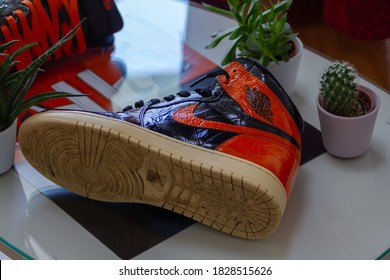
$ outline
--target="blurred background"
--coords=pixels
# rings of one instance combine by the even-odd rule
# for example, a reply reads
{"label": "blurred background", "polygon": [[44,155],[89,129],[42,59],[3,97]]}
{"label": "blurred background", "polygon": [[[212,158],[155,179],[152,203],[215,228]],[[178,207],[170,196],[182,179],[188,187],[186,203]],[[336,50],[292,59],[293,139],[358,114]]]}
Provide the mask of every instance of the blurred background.
{"label": "blurred background", "polygon": [[[361,35],[356,36],[346,35],[351,32],[343,32],[338,28],[333,27],[324,21],[324,2],[326,2],[330,8],[330,14],[334,21],[338,21],[341,26],[346,14],[354,18],[356,24],[349,22],[354,27],[363,28],[365,32],[362,37],[369,35],[370,30],[366,25],[373,26],[372,33],[376,36],[390,34],[390,1],[386,0],[367,1],[363,0],[294,0],[288,14],[288,21],[291,25],[294,32],[299,32],[299,37],[307,48],[318,51],[327,57],[332,60],[346,60],[353,64],[361,75],[389,92],[390,88],[390,38],[386,39],[373,39],[371,40],[355,39]],[[226,0],[190,0],[196,2],[206,2],[221,7],[227,8]],[[353,11],[347,8],[350,5],[358,7]],[[338,9],[339,14],[333,13],[333,8]],[[366,16],[366,21],[357,17]],[[367,5],[367,14],[365,8]],[[338,17],[340,13],[342,16]]]}
{"label": "blurred background", "polygon": [[323,16],[323,0],[294,0],[288,15],[288,20],[295,32],[299,32],[299,36],[306,47],[316,50],[332,59],[347,60],[354,64],[360,74],[388,91],[390,90],[390,83],[389,79],[390,75],[390,65],[387,64],[386,60],[390,60],[387,56],[386,49],[386,40],[361,40],[355,39],[339,30],[325,23]]}

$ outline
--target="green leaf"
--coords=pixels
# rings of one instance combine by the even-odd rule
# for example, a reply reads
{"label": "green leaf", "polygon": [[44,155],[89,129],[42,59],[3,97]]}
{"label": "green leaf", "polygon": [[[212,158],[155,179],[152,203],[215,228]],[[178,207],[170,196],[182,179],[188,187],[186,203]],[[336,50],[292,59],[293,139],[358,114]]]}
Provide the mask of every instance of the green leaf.
{"label": "green leaf", "polygon": [[259,61],[263,66],[267,67],[270,63],[272,61],[269,57],[263,56],[265,57],[261,57],[259,60]]}
{"label": "green leaf", "polygon": [[0,71],[0,115],[3,120],[8,115],[9,107],[8,97],[9,95],[9,88],[12,84],[8,76],[10,71],[18,62],[13,60],[20,54],[33,46],[35,44],[29,44],[22,47],[13,52],[8,53],[4,53],[7,49],[11,47],[18,40],[14,40],[1,45],[2,56],[5,56],[2,63],[1,62]]}
{"label": "green leaf", "polygon": [[230,7],[235,7],[239,4],[240,0],[227,0],[228,3]]}
{"label": "green leaf", "polygon": [[29,90],[36,77],[38,73],[38,69],[36,69],[33,73],[24,79],[19,83],[19,80],[16,80],[15,83],[18,83],[18,90],[15,95],[9,95],[8,105],[9,104],[13,107],[17,107],[23,100],[25,96]]}
{"label": "green leaf", "polygon": [[[249,10],[246,17],[245,24],[250,28],[254,27],[253,26],[254,21],[255,22],[257,18],[261,17],[261,15],[260,2],[256,1],[252,2],[253,1],[250,1],[251,5],[249,8]],[[246,10],[248,8],[247,6]]]}
{"label": "green leaf", "polygon": [[230,17],[232,17],[232,13],[230,11],[217,7],[213,6],[209,4],[205,3],[202,2],[202,5],[208,10],[215,13]]}
{"label": "green leaf", "polygon": [[245,26],[245,12],[248,5],[247,1],[240,1],[236,6],[231,8],[231,11],[233,16],[236,20],[239,25],[244,26]]}
{"label": "green leaf", "polygon": [[287,15],[283,15],[280,19],[280,21],[276,23],[275,29],[276,33],[279,33],[284,31],[285,25],[287,21]]}
{"label": "green leaf", "polygon": [[290,7],[292,3],[292,0],[287,0],[285,1],[281,1],[272,6],[271,8],[266,10],[263,12],[263,16],[266,16],[271,13],[280,14],[286,12],[287,12]]}
{"label": "green leaf", "polygon": [[211,49],[216,47],[222,40],[234,32],[234,29],[238,27],[234,27],[233,29],[229,29],[222,31],[224,32],[219,33],[219,35],[214,38],[214,40],[207,45],[206,46],[205,48],[207,49]]}
{"label": "green leaf", "polygon": [[0,127],[10,124],[17,118],[19,114],[31,106],[50,99],[68,96],[79,96],[68,93],[59,93],[55,92],[43,93],[24,100],[26,95],[35,79],[40,67],[54,52],[68,41],[74,37],[82,22],[81,22],[61,39],[53,45],[44,53],[33,61],[25,68],[19,71],[11,72],[18,62],[17,57],[27,51],[35,45],[35,43],[27,44],[15,50],[8,53],[4,52],[17,41],[11,41],[1,45],[0,48],[3,59],[0,66],[0,102]]}
{"label": "green leaf", "polygon": [[[262,47],[261,43],[260,42],[257,38],[252,35],[249,35],[246,41],[246,48],[252,52],[259,53],[261,53]],[[257,58],[256,56],[253,58]]]}
{"label": "green leaf", "polygon": [[5,50],[9,48],[12,45],[17,42],[18,42],[17,40],[14,40],[7,42],[1,45],[0,46],[0,51],[2,54],[0,55],[6,55],[4,54],[3,54]]}
{"label": "green leaf", "polygon": [[271,0],[228,0],[231,12],[238,24],[238,28],[233,31],[229,37],[225,36],[217,37],[219,41],[214,41],[206,47],[215,46],[220,43],[223,39],[227,38],[236,42],[235,52],[234,56],[231,48],[221,64],[229,62],[232,57],[253,56],[266,65],[271,61],[278,63],[278,59],[285,61],[289,59],[289,54],[291,42],[290,41],[296,37],[298,33],[293,33],[290,26],[287,21],[287,12],[292,4],[292,0],[275,1]]}
{"label": "green leaf", "polygon": [[[9,71],[19,62],[15,60],[18,55],[22,53],[36,45],[35,43],[31,43],[23,46],[19,48],[15,51],[10,53],[11,54],[6,54],[6,56],[1,64],[0,69],[0,81],[2,81],[7,78],[8,74],[9,76]],[[14,43],[18,41],[13,40],[15,41],[8,42],[12,44],[4,44],[9,47]],[[5,48],[4,51],[6,50]]]}
{"label": "green leaf", "polygon": [[62,46],[69,40],[75,36],[77,28],[82,24],[80,23],[61,39],[53,45],[44,53],[36,59],[22,71],[18,79],[11,87],[9,92],[11,103],[10,101],[11,106],[17,105],[19,100],[23,98],[26,92],[24,89],[25,85],[30,84],[31,86],[30,80],[33,75],[35,79],[36,74],[38,70],[55,51]]}
{"label": "green leaf", "polygon": [[243,32],[241,27],[236,28],[231,34],[230,33],[229,40],[234,40],[240,37],[241,37]]}
{"label": "green leaf", "polygon": [[32,96],[32,97],[27,100],[24,101],[19,105],[14,108],[11,114],[11,118],[15,119],[24,111],[33,106],[37,105],[41,103],[55,98],[69,97],[84,96],[84,97],[88,95],[83,94],[75,94],[64,92],[59,92],[53,91],[55,92],[47,92]]}
{"label": "green leaf", "polygon": [[232,27],[221,29],[217,31],[212,34],[211,35],[212,38],[215,38],[220,36],[224,34],[229,32],[233,32],[238,28],[240,27],[234,26]]}
{"label": "green leaf", "polygon": [[223,67],[225,65],[226,65],[234,60],[238,56],[236,56],[238,41],[229,49],[229,50],[225,56],[221,63]]}

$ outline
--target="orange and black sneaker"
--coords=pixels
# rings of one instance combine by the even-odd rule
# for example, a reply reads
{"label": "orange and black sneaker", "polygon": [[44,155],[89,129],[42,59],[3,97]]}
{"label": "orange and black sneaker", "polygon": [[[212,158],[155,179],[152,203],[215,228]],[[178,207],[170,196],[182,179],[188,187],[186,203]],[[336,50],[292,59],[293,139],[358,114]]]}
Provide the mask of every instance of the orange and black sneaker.
{"label": "orange and black sneaker", "polygon": [[118,31],[123,27],[123,20],[115,4],[114,0],[0,0],[0,44],[16,40],[19,42],[11,46],[9,51],[13,52],[21,46],[31,43],[37,43],[31,50],[18,56],[19,63],[17,65],[18,69],[24,69],[36,58],[42,54],[82,21],[82,27],[76,34],[74,40],[67,43],[59,50],[55,53],[54,58],[59,59],[64,56],[72,56],[83,53],[89,48],[102,47],[106,47],[112,45],[114,40],[113,34]]}
{"label": "orange and black sneaker", "polygon": [[[274,77],[262,66],[250,59],[238,59],[223,69],[216,69],[192,84],[191,90],[179,92],[161,99],[153,99],[147,102],[140,101],[120,112],[49,111],[37,114],[26,120],[20,128],[19,137],[20,146],[24,155],[31,165],[53,182],[75,193],[90,199],[113,202],[128,202],[143,203],[169,209],[214,228],[241,238],[260,239],[271,235],[277,228],[281,220],[298,171],[301,157],[301,136],[303,129],[303,121],[297,109]],[[195,88],[206,78],[214,81],[205,88]]]}

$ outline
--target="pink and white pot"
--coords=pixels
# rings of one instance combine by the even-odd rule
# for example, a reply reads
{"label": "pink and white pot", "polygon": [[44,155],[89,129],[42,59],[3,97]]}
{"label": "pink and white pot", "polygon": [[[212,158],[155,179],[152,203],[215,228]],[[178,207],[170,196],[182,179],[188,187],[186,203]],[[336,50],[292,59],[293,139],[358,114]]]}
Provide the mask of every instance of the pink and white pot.
{"label": "pink and white pot", "polygon": [[324,146],[329,153],[335,156],[343,158],[351,158],[359,156],[365,153],[369,149],[372,135],[378,112],[380,105],[380,100],[378,95],[368,88],[359,85],[359,91],[368,95],[371,100],[372,108],[370,112],[364,115],[356,117],[348,117],[338,116],[330,113],[321,106],[318,95],[316,103],[317,107]]}

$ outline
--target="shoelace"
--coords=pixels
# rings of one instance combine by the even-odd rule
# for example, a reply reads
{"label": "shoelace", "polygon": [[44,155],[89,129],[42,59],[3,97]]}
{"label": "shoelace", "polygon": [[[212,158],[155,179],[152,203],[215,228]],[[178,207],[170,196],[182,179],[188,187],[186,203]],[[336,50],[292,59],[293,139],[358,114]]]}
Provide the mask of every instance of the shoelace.
{"label": "shoelace", "polygon": [[[199,78],[192,83],[190,85],[190,89],[191,88],[198,84],[206,79],[218,76],[219,75],[223,75],[228,79],[229,79],[229,75],[225,70],[221,69],[216,69],[214,70],[209,72],[203,76]],[[210,88],[197,88],[193,90],[193,91],[205,98],[212,96],[212,92]],[[123,112],[131,110],[135,108],[137,109],[143,107],[146,103],[142,100],[138,100],[140,101],[135,102],[134,107],[132,105],[127,106],[121,111]],[[183,90],[176,93],[177,96],[185,98],[191,96],[191,92],[186,90]],[[172,94],[161,98],[165,101],[168,102],[173,101],[176,97],[176,96]],[[158,104],[159,103],[163,100],[156,98],[149,100],[150,105]]]}
{"label": "shoelace", "polygon": [[[20,9],[15,10],[14,16],[11,15],[6,18],[7,24],[1,25],[1,31],[4,41],[18,40],[20,44],[15,44],[11,46],[9,51],[13,52],[22,45],[38,42],[29,52],[23,52],[17,59],[21,61],[17,65],[17,69],[24,69],[36,58],[45,52],[52,45],[58,41],[74,27],[80,22],[77,0],[54,0],[46,1],[50,14],[50,16],[46,11],[40,0],[29,1],[25,0],[21,2],[30,9],[27,15]],[[77,33],[74,41],[69,41],[60,49],[55,52],[54,59],[60,59],[63,55],[72,56],[86,51],[86,44],[82,28]],[[60,21],[59,15],[60,11],[66,13],[68,21]]]}

